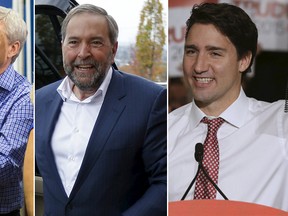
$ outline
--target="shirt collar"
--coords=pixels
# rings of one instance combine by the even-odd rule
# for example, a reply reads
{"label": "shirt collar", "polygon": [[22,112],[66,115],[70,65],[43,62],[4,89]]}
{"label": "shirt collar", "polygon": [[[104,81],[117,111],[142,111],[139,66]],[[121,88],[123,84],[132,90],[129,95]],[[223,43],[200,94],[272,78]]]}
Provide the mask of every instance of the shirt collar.
{"label": "shirt collar", "polygon": [[191,124],[192,128],[196,128],[197,126],[200,122],[202,118],[206,116],[204,112],[201,111],[195,103],[194,99],[192,102],[191,111]]}
{"label": "shirt collar", "polygon": [[241,87],[240,93],[238,97],[235,102],[231,104],[220,116],[221,117],[227,122],[234,126],[238,127],[238,128],[242,126],[245,122],[247,115],[248,117],[249,111],[249,102],[248,98],[244,92],[242,88]]}
{"label": "shirt collar", "polygon": [[102,83],[96,92],[91,96],[82,101],[79,100],[74,94],[72,90],[74,84],[68,76],[66,76],[57,89],[57,91],[61,97],[63,101],[69,100],[82,103],[89,103],[96,100],[100,97],[103,99],[105,96],[110,82],[112,77],[112,68],[110,67]]}
{"label": "shirt collar", "polygon": [[[219,117],[222,117],[225,121],[234,126],[238,127],[238,128],[244,124],[246,118],[249,113],[249,101],[242,88],[241,87],[240,93],[238,97]],[[191,123],[193,128],[197,127],[197,126],[200,122],[202,118],[206,116],[205,113],[200,110],[195,103],[194,99],[191,108]]]}
{"label": "shirt collar", "polygon": [[6,90],[11,91],[13,87],[15,78],[15,73],[14,69],[12,65],[9,65],[7,69],[1,74],[0,75],[0,87]]}

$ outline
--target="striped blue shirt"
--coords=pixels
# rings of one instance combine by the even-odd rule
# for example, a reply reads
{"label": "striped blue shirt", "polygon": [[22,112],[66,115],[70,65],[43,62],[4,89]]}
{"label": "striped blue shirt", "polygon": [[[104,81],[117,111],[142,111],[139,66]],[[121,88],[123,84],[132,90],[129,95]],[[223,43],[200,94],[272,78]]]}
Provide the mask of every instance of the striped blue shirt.
{"label": "striped blue shirt", "polygon": [[31,85],[26,78],[17,73],[11,64],[0,76],[0,214],[8,213],[16,209],[20,209],[23,205],[24,202],[22,172],[24,156],[29,133],[33,126],[33,106],[30,99],[30,95]]}

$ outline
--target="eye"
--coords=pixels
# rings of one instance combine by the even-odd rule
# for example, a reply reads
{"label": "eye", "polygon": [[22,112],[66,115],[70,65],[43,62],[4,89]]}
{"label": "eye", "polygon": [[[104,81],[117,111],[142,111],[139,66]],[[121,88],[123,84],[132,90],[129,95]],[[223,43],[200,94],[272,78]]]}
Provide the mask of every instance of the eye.
{"label": "eye", "polygon": [[186,48],[185,53],[187,56],[192,56],[196,53],[195,49],[187,49]]}
{"label": "eye", "polygon": [[223,55],[219,52],[213,51],[212,53],[211,51],[211,56],[218,57]]}
{"label": "eye", "polygon": [[223,51],[221,50],[210,50],[210,55],[213,57],[218,57],[223,56]]}
{"label": "eye", "polygon": [[76,41],[74,40],[72,41],[67,42],[70,44],[76,44]]}
{"label": "eye", "polygon": [[68,43],[68,45],[73,46],[75,46],[78,42],[75,40],[69,40]]}
{"label": "eye", "polygon": [[91,43],[93,47],[99,48],[105,45],[104,44],[102,41],[98,40],[93,40],[92,43]]}

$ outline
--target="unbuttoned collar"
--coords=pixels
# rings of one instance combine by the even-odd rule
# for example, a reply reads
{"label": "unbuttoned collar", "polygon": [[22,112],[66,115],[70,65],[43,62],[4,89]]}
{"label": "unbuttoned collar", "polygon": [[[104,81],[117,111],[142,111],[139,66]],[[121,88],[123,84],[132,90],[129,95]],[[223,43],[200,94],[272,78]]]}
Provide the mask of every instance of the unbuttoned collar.
{"label": "unbuttoned collar", "polygon": [[66,76],[57,89],[57,91],[61,97],[63,101],[71,100],[72,101],[82,103],[89,103],[96,100],[96,99],[100,97],[103,98],[105,97],[108,87],[112,77],[112,68],[110,67],[105,78],[102,83],[98,89],[94,94],[82,101],[79,100],[74,94],[72,90],[74,84],[68,76]]}
{"label": "unbuttoned collar", "polygon": [[[222,117],[225,121],[226,122],[234,126],[239,128],[240,127],[245,123],[246,116],[248,115],[249,109],[249,101],[242,88],[241,87],[240,93],[238,97],[224,112],[219,115],[219,117]],[[201,122],[202,118],[206,116],[205,113],[200,110],[195,103],[194,99],[192,102],[191,111],[191,122],[192,128],[195,128]]]}

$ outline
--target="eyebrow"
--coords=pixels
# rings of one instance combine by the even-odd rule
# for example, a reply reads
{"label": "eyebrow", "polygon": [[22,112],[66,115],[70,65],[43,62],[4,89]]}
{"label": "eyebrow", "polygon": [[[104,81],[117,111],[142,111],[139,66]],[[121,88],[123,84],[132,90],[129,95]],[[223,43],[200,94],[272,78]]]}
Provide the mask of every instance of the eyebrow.
{"label": "eyebrow", "polygon": [[197,46],[190,44],[192,45],[186,45],[185,44],[184,49],[193,49],[198,50]]}
{"label": "eyebrow", "polygon": [[[210,45],[206,45],[208,46],[205,46],[205,49],[209,51],[227,51],[227,49],[215,46]],[[186,45],[185,44],[184,49],[190,49],[199,50],[199,49],[196,45],[190,44],[192,45]]]}
{"label": "eyebrow", "polygon": [[[69,40],[74,40],[83,39],[79,36],[71,36],[66,38]],[[95,36],[88,39],[93,40],[102,40],[103,42],[104,38],[100,36]]]}
{"label": "eyebrow", "polygon": [[227,51],[227,49],[219,47],[213,46],[206,46],[205,48],[210,51]]}

